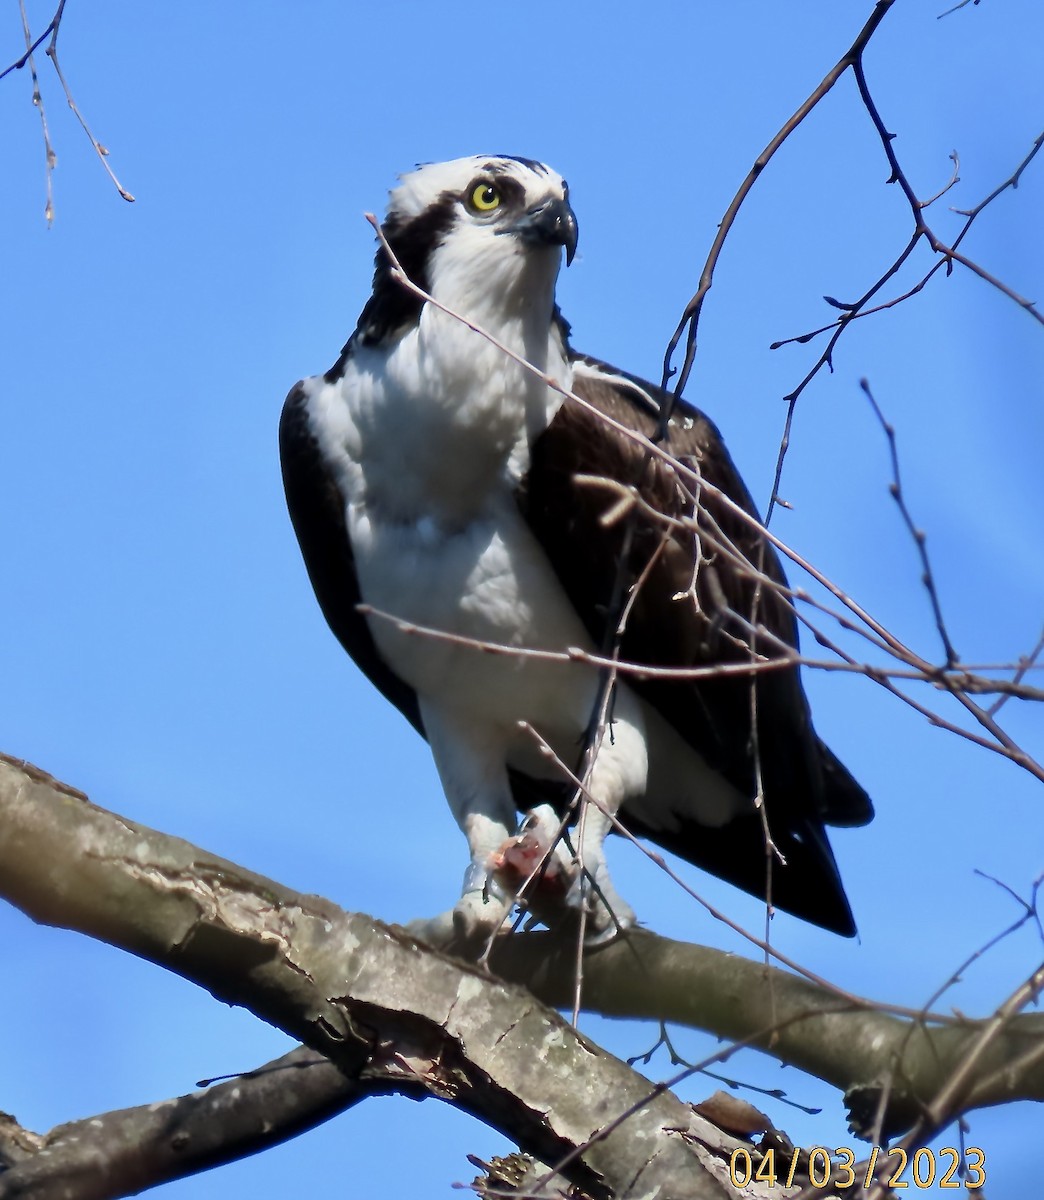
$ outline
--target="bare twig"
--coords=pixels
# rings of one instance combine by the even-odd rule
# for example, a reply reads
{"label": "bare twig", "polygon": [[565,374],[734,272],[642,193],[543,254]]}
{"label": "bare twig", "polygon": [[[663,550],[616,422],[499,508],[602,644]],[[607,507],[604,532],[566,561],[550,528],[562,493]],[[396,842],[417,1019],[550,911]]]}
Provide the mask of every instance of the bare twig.
{"label": "bare twig", "polygon": [[[1011,683],[1017,689],[1029,671],[1038,665],[1037,660],[1044,650],[1044,629],[1043,627],[1038,641],[1028,655],[1020,657],[1019,662]],[[991,715],[995,715],[1002,705],[1015,693],[1005,690],[987,710]]]}
{"label": "bare twig", "polygon": [[123,187],[108,162],[109,150],[98,141],[91,131],[86,121],[75,102],[60,65],[57,50],[57,42],[60,24],[61,12],[66,0],[62,0],[58,13],[54,22],[50,41],[46,53],[51,60],[66,97],[67,102],[88,137],[106,172],[122,198],[126,201],[133,202],[135,197]]}
{"label": "bare twig", "polygon": [[[832,89],[837,82],[861,54],[896,0],[877,0],[872,13],[852,44],[814,90],[777,132],[757,158],[729,205],[720,223],[702,272],[697,291],[688,303],[670,340],[664,357],[662,385],[666,390],[674,374],[672,359],[683,334],[688,326],[684,361],[673,390],[673,395],[680,396],[686,386],[696,354],[698,326],[704,301],[713,283],[714,273],[724,245],[744,201],[767,164],[791,134]],[[659,432],[661,438],[665,434],[670,412],[661,412]]]}
{"label": "bare twig", "polygon": [[[897,183],[906,197],[914,220],[916,239],[924,238],[934,252],[940,256],[949,271],[951,262],[958,262],[1015,302],[1044,326],[1044,315],[1037,308],[1034,302],[1027,299],[975,262],[941,240],[927,224],[922,214],[927,204],[918,199],[897,158],[893,143],[896,136],[886,128],[869,90],[861,57],[852,64],[860,96],[880,139],[891,170],[890,182]],[[985,203],[994,197],[1008,185],[1002,185]],[[1024,168],[1025,162],[1014,176],[1016,187],[1018,176]],[[1038,144],[1031,153],[1030,158],[1037,152]]]}
{"label": "bare twig", "polygon": [[[518,646],[478,639],[405,620],[369,605],[359,604],[357,612],[391,622],[402,633],[440,640],[472,649],[480,653],[566,664],[578,662],[597,667],[615,667],[619,674],[638,680],[653,679],[688,681],[714,677],[760,674],[795,665],[818,671],[870,675],[887,679],[926,683],[941,691],[960,691],[983,694],[1000,694],[1029,701],[1044,702],[1044,689],[1034,688],[1013,680],[996,680],[973,674],[971,665],[958,663],[939,680],[934,669],[929,673],[913,668],[890,668],[854,660],[816,659],[797,653],[786,643],[776,639],[779,656],[754,661],[683,667],[658,666],[621,659],[611,659],[580,647],[572,646],[560,651]],[[979,670],[1015,671],[1019,664],[989,664]],[[772,639],[772,632],[765,626],[750,626],[759,638]],[[1044,670],[1044,664],[1025,664],[1025,670]],[[741,620],[740,614],[730,614]]]}
{"label": "bare twig", "polygon": [[45,215],[48,225],[52,225],[54,216],[53,195],[53,171],[56,164],[56,156],[51,141],[33,53],[33,45],[24,0],[19,0],[20,12],[27,49],[25,61],[29,65],[32,84],[32,102],[39,112],[45,151],[46,175],[46,196]]}
{"label": "bare twig", "polygon": [[943,616],[933,573],[927,552],[925,532],[915,524],[906,503],[902,487],[895,430],[893,425],[886,419],[872,392],[868,380],[862,379],[859,384],[870,404],[886,436],[888,442],[893,476],[889,490],[899,509],[905,524],[915,544],[922,566],[922,582],[928,594],[945,655],[947,668],[952,668],[958,660],[958,656],[951,642]]}
{"label": "bare twig", "polygon": [[57,8],[49,23],[40,35],[30,43],[28,43],[25,53],[0,72],[0,81],[9,74],[24,67],[30,60],[35,51],[50,37],[57,32],[63,16],[66,0],[60,0]]}
{"label": "bare twig", "polygon": [[960,158],[956,149],[949,154],[950,159],[953,164],[953,171],[949,180],[936,193],[926,200],[921,202],[922,209],[926,209],[934,204],[951,190],[960,180]]}
{"label": "bare twig", "polygon": [[60,1],[48,25],[38,37],[32,40],[23,0],[19,0],[26,43],[26,52],[0,73],[0,79],[29,64],[33,82],[33,102],[39,109],[43,126],[47,164],[47,203],[45,211],[49,225],[53,219],[52,180],[51,175],[56,159],[49,137],[33,54],[44,42],[48,42],[45,53],[52,63],[68,104],[91,143],[103,166],[121,197],[128,202],[134,202],[134,196],[119,182],[108,161],[109,151],[94,135],[77,105],[62,69],[58,55],[58,38],[67,0]]}
{"label": "bare twig", "polygon": [[977,6],[981,0],[958,0],[960,1],[936,17],[941,19],[965,7],[970,3]]}
{"label": "bare twig", "polygon": [[[917,283],[904,292],[877,305],[865,308],[866,296],[851,305],[832,302],[843,309],[842,315],[834,321],[805,333],[771,343],[770,350],[793,344],[806,344],[824,333],[842,328],[858,320],[895,307],[921,292],[928,283],[940,270],[949,266],[949,260],[941,256]],[[978,215],[994,200],[1009,188],[1016,189],[1023,173],[1044,143],[1043,132],[1034,141],[1030,150],[1011,175],[973,208],[951,210],[967,219],[953,242],[954,250],[961,244]],[[893,277],[908,254],[905,249],[901,259],[892,264],[867,295],[876,294],[882,284]],[[817,371],[830,359],[829,351],[816,366]],[[931,200],[923,202],[921,207],[927,207],[938,195]],[[944,191],[954,184],[952,179]]]}
{"label": "bare twig", "polygon": [[[764,1087],[716,1072],[708,1070],[708,1059],[692,1063],[676,1049],[665,1022],[660,1021],[657,1041],[649,1050],[626,1060],[630,1066],[640,1062],[648,1066],[659,1047],[665,1047],[672,1065],[685,1067],[722,1083],[734,1090],[748,1090],[779,1101],[808,1115],[819,1115],[823,1110],[819,1107],[807,1106],[789,1098],[785,1089]],[[734,1043],[727,1052],[715,1056],[716,1061],[723,1063],[739,1046]]]}
{"label": "bare twig", "polygon": [[[844,310],[837,321],[792,341],[805,342],[828,330],[834,330],[827,345],[817,360],[795,388],[784,398],[788,407],[775,470],[770,501],[766,515],[766,525],[770,520],[778,498],[784,462],[789,446],[791,428],[798,398],[824,367],[832,368],[834,347],[848,326],[861,315],[891,307],[919,292],[939,269],[944,268],[949,274],[955,261],[960,263],[1012,299],[1044,325],[1044,318],[1035,305],[958,251],[957,247],[982,209],[1006,189],[1017,187],[1020,176],[1040,148],[1044,135],[1040,135],[1029,153],[1010,178],[1000,185],[974,209],[964,214],[968,218],[951,247],[943,242],[926,223],[922,212],[933,201],[919,201],[900,165],[893,147],[894,136],[885,127],[868,88],[860,54],[851,62],[861,98],[882,143],[891,171],[889,182],[898,183],[909,204],[914,222],[914,229],[907,243],[894,261],[868,290],[852,304],[833,303]],[[923,238],[938,256],[938,260],[919,283],[898,298],[869,310],[865,307],[899,271]],[[786,343],[778,341],[771,346],[777,348]]]}

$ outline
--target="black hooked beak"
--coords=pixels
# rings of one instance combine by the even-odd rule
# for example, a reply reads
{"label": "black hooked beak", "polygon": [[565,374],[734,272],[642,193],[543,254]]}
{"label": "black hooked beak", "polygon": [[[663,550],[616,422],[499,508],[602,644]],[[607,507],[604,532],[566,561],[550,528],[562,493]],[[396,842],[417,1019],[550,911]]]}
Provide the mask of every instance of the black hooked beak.
{"label": "black hooked beak", "polygon": [[571,263],[576,251],[578,236],[578,227],[575,214],[566,199],[553,198],[528,211],[510,227],[504,229],[503,233],[514,233],[527,243],[548,246],[558,245],[565,247],[567,266]]}

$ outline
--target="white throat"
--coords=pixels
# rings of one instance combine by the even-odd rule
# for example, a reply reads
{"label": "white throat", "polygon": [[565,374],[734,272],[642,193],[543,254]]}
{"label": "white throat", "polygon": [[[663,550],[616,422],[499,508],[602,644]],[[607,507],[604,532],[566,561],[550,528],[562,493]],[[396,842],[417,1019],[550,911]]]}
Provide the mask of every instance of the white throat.
{"label": "white throat", "polygon": [[[417,324],[391,346],[359,347],[348,367],[341,394],[347,401],[358,442],[354,454],[362,474],[353,490],[368,507],[393,520],[408,522],[428,518],[446,529],[459,528],[480,514],[527,470],[530,445],[555,414],[563,398],[544,381],[456,317],[426,303]],[[522,260],[501,253],[483,267],[473,257],[444,255],[433,263],[434,297],[493,336],[499,343],[568,389],[572,377],[560,334],[552,322],[558,251]],[[504,287],[503,265],[512,266],[514,287]]]}

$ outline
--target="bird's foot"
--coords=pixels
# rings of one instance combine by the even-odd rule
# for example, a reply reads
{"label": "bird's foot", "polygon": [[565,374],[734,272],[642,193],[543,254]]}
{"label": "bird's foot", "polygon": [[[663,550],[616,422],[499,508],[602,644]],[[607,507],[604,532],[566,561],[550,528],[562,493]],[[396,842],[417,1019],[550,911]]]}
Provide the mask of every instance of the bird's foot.
{"label": "bird's foot", "polygon": [[465,874],[462,895],[453,908],[433,918],[413,921],[407,927],[412,933],[437,947],[479,947],[513,928],[512,913],[516,905],[529,914],[529,923],[540,922],[552,929],[575,927],[583,915],[584,941],[589,948],[605,944],[636,924],[636,915],[612,885],[605,862],[599,855],[594,866],[582,872],[561,838],[561,822],[548,806],[542,806],[526,816],[517,834],[507,839],[483,861],[473,861]]}
{"label": "bird's foot", "polygon": [[510,932],[512,926],[511,915],[514,904],[513,897],[504,894],[491,877],[480,888],[466,890],[453,907],[452,916],[455,938],[466,943],[485,941],[501,933]]}
{"label": "bird's foot", "polygon": [[494,937],[511,931],[512,925],[510,918],[514,903],[513,897],[504,893],[490,876],[485,876],[477,886],[469,886],[470,881],[478,875],[472,867],[465,879],[465,889],[456,904],[450,909],[430,918],[420,918],[409,922],[405,928],[413,935],[435,947],[468,955],[475,950],[479,950]]}
{"label": "bird's foot", "polygon": [[527,815],[517,835],[505,841],[489,859],[494,878],[504,891],[514,895],[518,903],[551,928],[577,920],[584,912],[585,942],[589,947],[604,944],[636,923],[635,913],[613,888],[604,860],[599,855],[593,868],[582,873],[561,837],[561,821],[549,806],[542,806]]}
{"label": "bird's foot", "polygon": [[584,944],[590,948],[606,944],[636,925],[637,917],[630,905],[620,897],[609,878],[607,870],[603,862],[595,870],[578,873],[565,897],[565,906],[579,919],[584,913]]}

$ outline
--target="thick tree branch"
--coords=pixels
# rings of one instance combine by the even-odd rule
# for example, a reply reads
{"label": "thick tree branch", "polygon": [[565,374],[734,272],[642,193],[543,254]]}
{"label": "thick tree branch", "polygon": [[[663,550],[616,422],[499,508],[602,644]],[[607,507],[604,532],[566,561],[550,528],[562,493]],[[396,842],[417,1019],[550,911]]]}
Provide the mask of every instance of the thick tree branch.
{"label": "thick tree branch", "polygon": [[404,1081],[351,1078],[317,1051],[302,1046],[263,1067],[212,1088],[159,1103],[115,1111],[58,1126],[44,1136],[32,1135],[0,1117],[0,1199],[16,1200],[110,1200],[239,1159],[296,1136],[371,1095],[396,1090],[426,1094],[418,1084],[412,1088]]}
{"label": "thick tree branch", "polygon": [[[586,957],[584,1009],[618,1017],[657,1017],[667,1022],[707,1030],[724,1039],[740,1041],[838,1086],[849,1098],[855,1123],[861,1125],[870,1092],[876,1096],[886,1081],[890,1091],[884,1132],[901,1130],[911,1123],[959,1066],[993,1020],[958,1019],[942,1024],[936,1019],[905,1019],[882,1011],[868,1001],[845,1000],[836,993],[786,972],[715,950],[638,931]],[[1044,1100],[1044,1066],[1037,1055],[1021,1069],[1020,1060],[1038,1048],[1044,1035],[1044,1015],[1029,1013],[1009,1024],[1002,1040],[992,1043],[977,1086],[969,1091],[964,1110],[1022,1099]],[[558,1007],[570,1003],[570,939],[553,933],[534,933],[501,942],[490,962],[501,977],[521,981],[544,1002]]]}
{"label": "thick tree branch", "polygon": [[[408,1052],[427,1065],[404,1076],[489,1121],[550,1162],[572,1137],[587,1138],[576,1097],[558,1096],[553,1102],[573,1115],[553,1130],[533,1114],[579,1078],[605,1073],[600,1094],[618,1097],[621,1110],[649,1093],[647,1084],[596,1051],[518,988],[506,987],[363,916],[345,914],[327,901],[298,894],[172,837],[150,831],[96,807],[78,793],[26,764],[0,761],[0,811],[7,837],[0,843],[0,890],[37,921],[77,929],[157,962],[285,1029],[358,1076],[364,1065],[371,1076]],[[610,1015],[655,1018],[688,1025],[757,1046],[850,1092],[887,1084],[890,1094],[887,1128],[903,1128],[936,1093],[979,1040],[986,1023],[975,1020],[906,1019],[881,1011],[879,1006],[733,955],[636,932],[586,956],[583,1007]],[[1044,1032],[1044,1016],[1014,1017],[988,1047],[964,1107],[1044,1097],[1044,1065],[1031,1052]],[[494,968],[550,1005],[570,1005],[574,946],[567,934],[533,934],[507,938],[494,950]],[[550,1069],[547,1095],[530,1096],[533,1057],[547,1058],[553,1045],[574,1065],[574,1076]],[[497,1051],[479,1048],[493,1040]]]}
{"label": "thick tree branch", "polygon": [[644,1195],[715,1200],[726,1194],[720,1161],[703,1147],[706,1140],[720,1145],[721,1134],[688,1107],[588,1041],[521,987],[490,979],[479,971],[420,945],[403,932],[340,910],[319,897],[301,895],[175,838],[163,835],[107,812],[33,768],[6,759],[0,762],[0,810],[6,836],[0,844],[0,885],[5,896],[37,921],[82,931],[155,962],[203,986],[224,1002],[242,1005],[325,1055],[352,1078],[390,1071],[504,1132],[526,1150],[547,1163],[567,1162],[564,1173],[596,1198],[640,1187]]}

